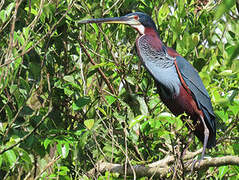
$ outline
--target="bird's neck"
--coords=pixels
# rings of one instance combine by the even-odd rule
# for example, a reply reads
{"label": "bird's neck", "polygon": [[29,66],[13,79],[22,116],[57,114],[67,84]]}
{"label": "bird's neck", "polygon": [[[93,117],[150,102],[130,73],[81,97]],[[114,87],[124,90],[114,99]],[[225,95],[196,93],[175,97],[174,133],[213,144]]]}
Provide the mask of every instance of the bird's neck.
{"label": "bird's neck", "polygon": [[158,38],[159,40],[158,32],[153,28],[149,27],[145,27],[144,30],[144,34],[153,36],[154,38]]}
{"label": "bird's neck", "polygon": [[156,29],[155,29],[151,27],[146,27],[140,24],[138,25],[130,25],[137,30],[140,35],[150,35],[154,37],[154,38],[158,38],[159,39],[158,33],[157,33]]}
{"label": "bird's neck", "polygon": [[157,31],[154,29],[149,27],[145,27],[144,29],[144,33],[140,35],[142,36],[140,37],[144,36],[148,38],[145,38],[151,41],[149,42],[153,49],[155,49],[157,51],[162,51],[164,46],[164,45],[159,36]]}
{"label": "bird's neck", "polygon": [[141,27],[141,30],[139,31],[138,29],[138,32],[140,32],[141,36],[146,35],[151,36],[154,41],[152,41],[152,44],[155,48],[156,49],[161,51],[163,48],[165,46],[167,50],[168,55],[174,58],[177,56],[180,56],[175,50],[169,47],[166,47],[161,40],[156,29],[149,27],[144,27],[143,31]]}

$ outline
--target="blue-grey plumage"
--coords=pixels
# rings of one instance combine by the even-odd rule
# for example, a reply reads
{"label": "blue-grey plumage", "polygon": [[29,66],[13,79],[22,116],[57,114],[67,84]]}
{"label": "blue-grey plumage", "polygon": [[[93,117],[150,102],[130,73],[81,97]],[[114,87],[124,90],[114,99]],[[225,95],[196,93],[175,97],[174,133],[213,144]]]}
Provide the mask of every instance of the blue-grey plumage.
{"label": "blue-grey plumage", "polygon": [[149,43],[150,38],[151,37],[147,35],[143,35],[137,39],[138,53],[144,65],[149,72],[157,82],[164,86],[167,91],[168,92],[163,91],[168,95],[172,95],[177,96],[179,93],[179,88],[181,83],[179,78],[174,78],[178,76],[176,69],[174,65],[174,58],[170,57],[166,52],[165,46],[162,46],[162,49],[160,49],[156,50],[155,47],[152,47],[150,41]]}

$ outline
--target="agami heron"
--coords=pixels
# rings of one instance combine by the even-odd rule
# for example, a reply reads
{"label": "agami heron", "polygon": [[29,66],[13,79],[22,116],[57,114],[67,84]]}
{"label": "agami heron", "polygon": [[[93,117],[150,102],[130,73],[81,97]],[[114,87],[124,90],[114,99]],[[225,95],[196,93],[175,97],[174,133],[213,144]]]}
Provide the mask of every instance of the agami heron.
{"label": "agami heron", "polygon": [[118,23],[130,25],[132,27],[137,30],[140,35],[136,41],[137,52],[143,64],[155,81],[156,86],[161,99],[163,102],[173,114],[177,116],[186,112],[187,115],[193,122],[194,127],[193,132],[203,144],[203,149],[201,159],[203,159],[205,153],[205,149],[215,146],[216,142],[216,132],[215,117],[209,95],[201,80],[199,75],[192,65],[173,49],[165,45],[160,39],[154,21],[147,14],[139,12],[134,12],[121,17],[106,18],[83,20],[78,23],[82,24],[87,23]]}

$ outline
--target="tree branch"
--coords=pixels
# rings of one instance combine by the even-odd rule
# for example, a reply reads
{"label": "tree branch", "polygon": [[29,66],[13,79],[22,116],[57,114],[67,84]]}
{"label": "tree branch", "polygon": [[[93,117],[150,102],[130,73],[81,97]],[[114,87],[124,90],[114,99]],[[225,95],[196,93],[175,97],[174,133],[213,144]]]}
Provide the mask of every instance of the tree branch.
{"label": "tree branch", "polygon": [[[127,175],[129,176],[133,176],[133,172],[135,172],[137,176],[137,177],[141,177],[145,176],[150,177],[154,176],[163,178],[167,176],[168,173],[174,169],[168,165],[172,164],[175,160],[173,156],[167,156],[163,159],[147,165],[139,165],[133,166],[133,171],[132,168],[127,168]],[[194,171],[200,170],[207,169],[210,167],[216,167],[230,165],[238,165],[239,167],[239,157],[237,156],[226,156],[222,157],[218,157],[205,159],[200,162],[200,164],[197,163],[195,167],[194,166]],[[125,169],[124,165],[110,163],[101,161],[101,162],[96,163],[96,168],[91,169],[87,174],[90,177],[94,177],[99,173],[104,173],[105,171],[109,171],[113,173],[118,173],[123,176],[125,173]],[[201,149],[195,153],[191,153],[185,156],[184,160],[189,158],[196,154],[200,153]],[[185,169],[186,173],[191,171],[191,164],[187,166],[186,165]]]}
{"label": "tree branch", "polygon": [[[97,68],[97,69],[99,73],[106,83],[112,94],[116,95],[115,91],[109,80],[103,72],[101,68]],[[79,38],[79,43],[84,52],[90,60],[91,64],[96,65],[95,61],[94,61],[88,52],[85,47],[80,40]]]}

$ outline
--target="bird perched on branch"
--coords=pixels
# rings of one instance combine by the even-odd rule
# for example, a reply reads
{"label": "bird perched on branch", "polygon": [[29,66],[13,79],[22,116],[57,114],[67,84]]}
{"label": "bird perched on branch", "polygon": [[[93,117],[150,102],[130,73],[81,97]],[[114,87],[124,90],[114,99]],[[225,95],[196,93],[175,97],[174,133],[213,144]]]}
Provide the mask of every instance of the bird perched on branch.
{"label": "bird perched on branch", "polygon": [[201,159],[204,158],[206,148],[210,148],[216,145],[216,132],[215,117],[209,95],[201,80],[199,75],[192,65],[173,49],[167,46],[161,41],[157,32],[156,26],[151,17],[144,13],[138,12],[133,13],[120,17],[95,19],[83,20],[79,22],[80,24],[89,23],[118,23],[130,25],[132,27],[137,30],[140,35],[136,41],[137,52],[143,64],[155,81],[156,86],[161,99],[163,102],[173,114],[177,116],[184,113],[192,120],[194,125],[193,132],[203,144],[203,149]]}

